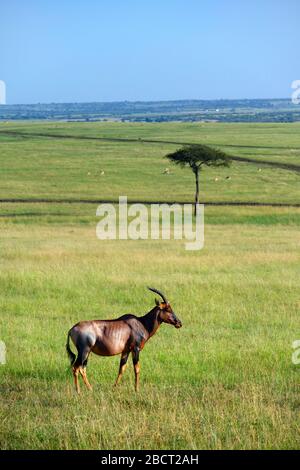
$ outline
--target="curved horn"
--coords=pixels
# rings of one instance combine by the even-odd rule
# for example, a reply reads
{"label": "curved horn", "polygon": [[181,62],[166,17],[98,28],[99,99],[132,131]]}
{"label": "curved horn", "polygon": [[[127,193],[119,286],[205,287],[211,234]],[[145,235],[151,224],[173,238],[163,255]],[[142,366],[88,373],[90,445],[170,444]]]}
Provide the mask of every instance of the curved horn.
{"label": "curved horn", "polygon": [[164,294],[158,290],[154,288],[148,287],[149,290],[157,294],[162,298],[164,302],[168,304],[169,303]]}

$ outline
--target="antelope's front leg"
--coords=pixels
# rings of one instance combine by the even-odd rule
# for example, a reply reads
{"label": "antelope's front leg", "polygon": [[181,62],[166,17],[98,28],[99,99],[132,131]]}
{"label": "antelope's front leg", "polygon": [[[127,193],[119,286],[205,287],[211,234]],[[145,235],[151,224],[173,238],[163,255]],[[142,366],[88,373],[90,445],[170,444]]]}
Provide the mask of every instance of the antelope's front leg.
{"label": "antelope's front leg", "polygon": [[121,356],[120,364],[119,369],[119,373],[115,383],[115,385],[116,387],[119,383],[126,368],[127,364],[128,356],[129,356],[129,352],[123,352]]}
{"label": "antelope's front leg", "polygon": [[140,367],[139,360],[139,356],[140,350],[139,348],[135,348],[132,352],[133,363],[135,375],[135,391],[138,392],[139,388]]}

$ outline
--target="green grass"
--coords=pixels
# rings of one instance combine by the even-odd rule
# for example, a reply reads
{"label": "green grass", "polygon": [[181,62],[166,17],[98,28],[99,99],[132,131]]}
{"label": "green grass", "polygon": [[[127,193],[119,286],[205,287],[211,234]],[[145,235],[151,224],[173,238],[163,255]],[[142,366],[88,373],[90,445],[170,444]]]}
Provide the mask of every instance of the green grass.
{"label": "green grass", "polygon": [[22,121],[20,122],[0,122],[0,131],[18,131],[24,133],[43,133],[47,134],[107,138],[144,139],[175,142],[202,143],[223,148],[238,156],[247,156],[264,159],[269,158],[276,161],[299,164],[300,146],[300,123],[286,123],[282,124],[276,123],[184,123],[119,123],[103,122],[89,123],[79,122],[71,123],[39,121],[35,122]]}
{"label": "green grass", "polygon": [[[0,204],[0,219],[2,226],[14,224],[64,225],[73,226],[83,225],[95,227],[100,218],[96,216],[97,203],[80,204],[80,203],[25,203],[4,203]],[[250,207],[246,206],[225,208],[221,206],[206,206],[205,211],[205,222],[214,225],[227,225],[230,220],[230,225],[235,224],[300,226],[300,207]],[[115,206],[117,214],[119,209]]]}
{"label": "green grass", "polygon": [[[0,449],[247,449],[299,449],[299,366],[292,364],[292,342],[299,338],[299,208],[257,207],[205,207],[205,245],[202,251],[185,252],[182,241],[140,240],[99,241],[95,236],[97,204],[3,203],[0,207],[0,337],[7,345],[7,365],[0,365]],[[29,198],[113,199],[121,194],[140,199],[189,200],[193,192],[192,174],[175,168],[169,178],[160,172],[166,165],[162,158],[170,147],[144,144],[4,137],[0,134],[0,198],[19,197],[25,200]],[[68,329],[80,319],[114,318],[124,313],[145,314],[154,304],[154,296],[145,288],[148,284],[165,291],[183,324],[180,330],[164,324],[141,353],[141,391],[135,395],[133,371],[130,363],[118,390],[112,387],[117,374],[119,358],[90,357],[87,373],[95,391],[90,393],[82,387],[82,395],[76,396],[64,347]],[[299,203],[298,176],[291,172],[266,168],[259,173],[256,166],[240,164],[229,169],[232,180],[213,182],[214,170],[204,171],[202,190],[205,198],[215,200],[264,200]],[[64,127],[68,132],[93,132],[97,125],[112,135],[135,132],[135,125],[115,124],[2,124],[0,127]],[[216,126],[219,139],[242,142],[245,136],[239,140],[238,127]],[[286,139],[281,145],[297,145],[297,125],[279,126]],[[173,129],[171,125],[149,125],[144,132],[163,138]],[[271,132],[267,124],[260,145],[273,143]],[[248,125],[248,143],[252,141],[251,132],[258,132],[255,125]],[[193,132],[192,125],[183,124],[184,133]],[[98,168],[105,168],[105,178],[97,176]],[[278,140],[274,130],[273,144]]]}
{"label": "green grass", "polygon": [[[296,227],[247,225],[206,225],[206,247],[200,252],[186,252],[180,242],[140,241],[101,242],[95,238],[94,227],[47,225],[33,221],[28,225],[6,223],[2,228],[1,245],[1,337],[6,343],[8,352],[7,365],[0,368],[2,398],[0,436],[1,448],[298,448],[299,422],[299,371],[291,362],[291,342],[299,337],[298,302],[298,249]],[[118,358],[91,357],[88,370],[94,389],[92,395],[84,390],[80,397],[75,396],[64,348],[67,329],[80,319],[113,318],[126,311],[142,314],[153,306],[153,296],[144,287],[149,284],[165,290],[184,325],[180,331],[164,324],[146,346],[141,356],[141,393],[136,396],[133,391],[133,372],[128,368],[119,389],[113,390],[112,385],[118,369]]]}
{"label": "green grass", "polygon": [[[260,143],[270,147],[262,152],[256,148],[227,148],[228,153],[291,163],[299,163],[300,139],[297,124],[274,125],[206,124],[149,124],[99,123],[95,124],[83,123],[0,123],[0,158],[1,176],[0,199],[16,197],[21,199],[40,198],[100,199],[117,200],[120,194],[125,194],[131,200],[194,201],[194,178],[192,172],[187,169],[183,170],[169,163],[163,156],[177,147],[173,145],[136,142],[116,142],[88,140],[56,139],[29,136],[24,138],[10,136],[1,134],[1,130],[20,130],[24,132],[39,132],[72,135],[83,135],[132,138],[154,138],[158,140],[173,140],[210,143],[215,145],[223,143],[256,145]],[[234,162],[230,168],[204,169],[200,179],[200,197],[206,201],[247,201],[292,203],[300,201],[299,173],[268,167]],[[172,170],[170,175],[162,174],[166,166]],[[280,144],[285,150],[275,148]],[[101,177],[101,169],[106,173]]]}

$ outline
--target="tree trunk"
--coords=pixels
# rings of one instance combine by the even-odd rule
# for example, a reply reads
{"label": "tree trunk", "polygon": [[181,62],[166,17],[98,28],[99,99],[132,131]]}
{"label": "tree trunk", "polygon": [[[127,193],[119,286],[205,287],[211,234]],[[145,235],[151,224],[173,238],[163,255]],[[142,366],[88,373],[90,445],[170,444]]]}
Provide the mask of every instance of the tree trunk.
{"label": "tree trunk", "polygon": [[195,195],[194,212],[195,217],[197,214],[197,206],[199,203],[199,171],[197,168],[195,171],[196,187]]}

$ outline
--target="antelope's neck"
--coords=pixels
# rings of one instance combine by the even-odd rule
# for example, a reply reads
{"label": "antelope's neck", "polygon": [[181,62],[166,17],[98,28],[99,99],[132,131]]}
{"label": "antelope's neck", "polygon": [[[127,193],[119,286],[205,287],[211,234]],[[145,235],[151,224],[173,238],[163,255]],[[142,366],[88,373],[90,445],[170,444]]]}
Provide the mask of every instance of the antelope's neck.
{"label": "antelope's neck", "polygon": [[156,307],[148,313],[142,317],[140,317],[140,320],[143,325],[147,331],[149,335],[149,338],[155,334],[161,323],[158,319],[158,317],[159,309]]}

